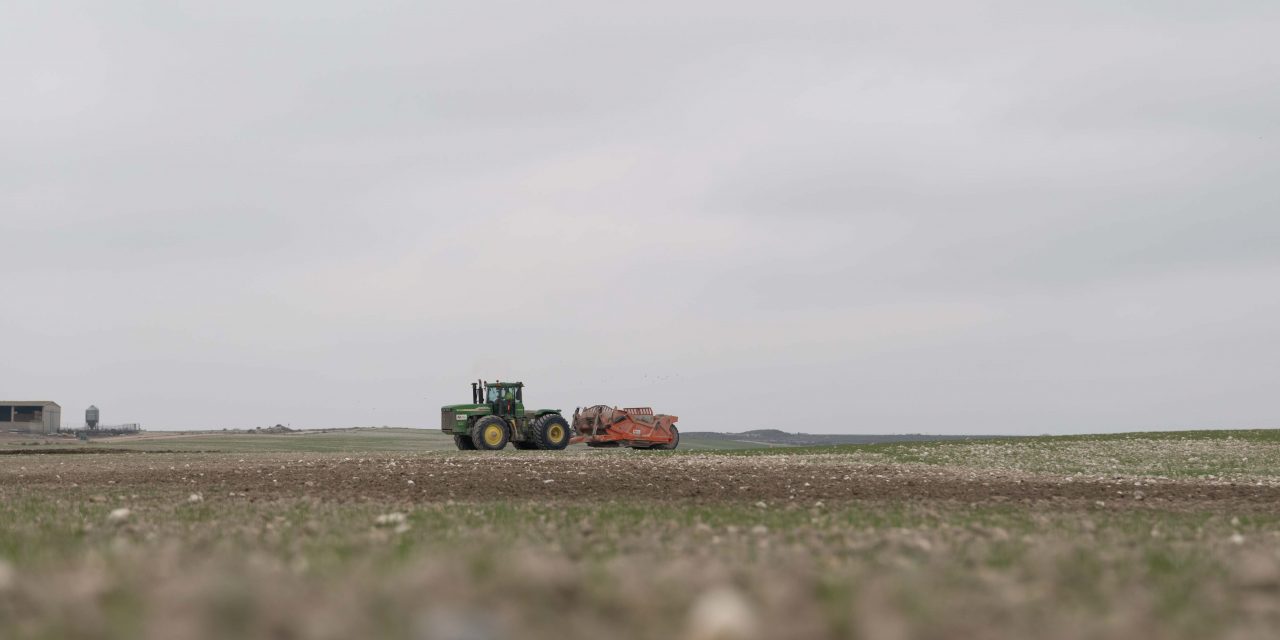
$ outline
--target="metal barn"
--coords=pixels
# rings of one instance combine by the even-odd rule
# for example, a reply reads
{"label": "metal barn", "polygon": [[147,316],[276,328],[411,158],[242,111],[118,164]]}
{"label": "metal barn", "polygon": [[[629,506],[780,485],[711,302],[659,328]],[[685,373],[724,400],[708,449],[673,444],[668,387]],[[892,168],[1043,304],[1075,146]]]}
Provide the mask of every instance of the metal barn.
{"label": "metal barn", "polygon": [[57,403],[46,401],[0,401],[0,432],[9,431],[16,431],[28,433],[41,433],[48,434],[57,433],[60,429],[61,417],[61,408]]}

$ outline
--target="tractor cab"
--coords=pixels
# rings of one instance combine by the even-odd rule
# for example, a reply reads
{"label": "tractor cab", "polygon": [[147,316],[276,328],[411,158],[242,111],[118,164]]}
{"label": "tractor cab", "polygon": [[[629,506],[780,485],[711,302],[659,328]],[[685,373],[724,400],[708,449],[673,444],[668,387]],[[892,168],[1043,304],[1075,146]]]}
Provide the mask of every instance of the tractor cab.
{"label": "tractor cab", "polygon": [[491,382],[487,383],[479,381],[473,384],[473,392],[476,396],[476,404],[488,405],[494,415],[500,415],[506,417],[523,417],[524,413],[523,400],[523,382]]}

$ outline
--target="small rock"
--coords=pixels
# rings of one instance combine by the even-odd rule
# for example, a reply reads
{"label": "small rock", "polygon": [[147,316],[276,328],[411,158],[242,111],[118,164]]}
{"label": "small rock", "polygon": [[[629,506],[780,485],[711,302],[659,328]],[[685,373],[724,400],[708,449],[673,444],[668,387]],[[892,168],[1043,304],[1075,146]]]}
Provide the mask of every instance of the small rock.
{"label": "small rock", "polygon": [[494,618],[479,611],[467,610],[452,610],[442,608],[430,610],[420,617],[416,623],[417,631],[416,637],[449,640],[491,640],[499,638],[512,637],[496,626]]}
{"label": "small rock", "polygon": [[747,640],[758,637],[757,620],[752,608],[745,598],[736,590],[730,587],[721,587],[708,592],[700,596],[690,611],[685,636],[688,640]]}
{"label": "small rock", "polygon": [[380,515],[375,518],[375,525],[380,526],[394,526],[404,525],[407,521],[407,517],[404,513],[396,512],[385,514]]}
{"label": "small rock", "polygon": [[118,523],[123,522],[129,518],[131,514],[131,510],[123,507],[112,510],[108,516],[108,522]]}
{"label": "small rock", "polygon": [[763,501],[757,501],[754,506],[761,509],[767,508],[767,504]]}
{"label": "small rock", "polygon": [[753,527],[751,531],[753,535],[762,536],[768,534],[768,527],[762,524],[758,524]]}
{"label": "small rock", "polygon": [[198,503],[203,501],[202,495],[198,493],[191,493],[187,501],[190,503]]}
{"label": "small rock", "polygon": [[1245,538],[1238,532],[1234,532],[1230,538],[1231,543],[1238,546],[1243,544],[1245,542]]}

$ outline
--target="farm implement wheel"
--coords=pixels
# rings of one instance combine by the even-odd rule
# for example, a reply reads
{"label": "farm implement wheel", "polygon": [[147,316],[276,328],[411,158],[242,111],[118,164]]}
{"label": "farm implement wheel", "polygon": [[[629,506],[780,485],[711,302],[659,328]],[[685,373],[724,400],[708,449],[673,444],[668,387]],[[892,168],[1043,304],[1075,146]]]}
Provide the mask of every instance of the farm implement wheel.
{"label": "farm implement wheel", "polygon": [[510,429],[504,420],[495,416],[487,416],[476,422],[472,429],[471,439],[477,448],[483,450],[499,450],[504,448],[510,439]]}
{"label": "farm implement wheel", "polygon": [[532,426],[532,435],[533,441],[539,449],[554,450],[562,450],[568,446],[571,435],[571,430],[567,421],[560,414],[549,414],[536,419]]}
{"label": "farm implement wheel", "polygon": [[679,431],[675,425],[671,425],[670,428],[673,438],[670,442],[659,444],[654,446],[653,449],[658,450],[672,450],[676,449],[679,443],[680,439]]}
{"label": "farm implement wheel", "polygon": [[476,450],[477,448],[470,435],[461,435],[455,434],[453,437],[455,444],[458,450]]}

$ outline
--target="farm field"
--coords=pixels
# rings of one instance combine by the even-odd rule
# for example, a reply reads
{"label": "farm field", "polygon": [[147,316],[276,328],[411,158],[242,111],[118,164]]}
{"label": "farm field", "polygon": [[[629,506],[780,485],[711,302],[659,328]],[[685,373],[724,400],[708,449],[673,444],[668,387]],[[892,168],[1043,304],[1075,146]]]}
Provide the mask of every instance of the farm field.
{"label": "farm field", "polygon": [[[133,435],[98,438],[85,443],[67,435],[57,436],[6,434],[0,438],[0,450],[62,449],[81,450],[101,448],[132,451],[203,452],[374,452],[414,452],[427,450],[456,451],[452,438],[437,429],[405,428],[355,428],[281,433],[257,433],[240,431],[168,432],[157,431]],[[769,444],[730,440],[719,437],[706,437],[695,432],[684,435],[680,447],[685,450],[718,450],[769,448]],[[574,445],[575,449],[586,449],[585,445]]]}
{"label": "farm field", "polygon": [[[59,445],[12,444],[0,458],[0,637],[7,638],[596,638],[1203,638],[1271,638],[1280,622],[1280,442],[1275,431],[1199,432],[739,450],[500,452],[457,452],[435,432],[360,430],[304,435],[207,434]],[[38,451],[93,451],[76,456]]]}

